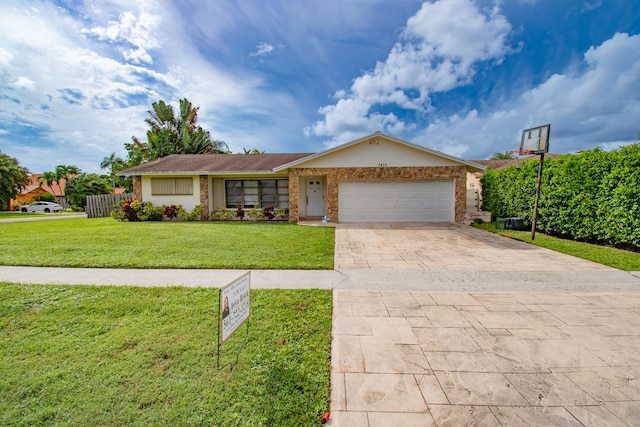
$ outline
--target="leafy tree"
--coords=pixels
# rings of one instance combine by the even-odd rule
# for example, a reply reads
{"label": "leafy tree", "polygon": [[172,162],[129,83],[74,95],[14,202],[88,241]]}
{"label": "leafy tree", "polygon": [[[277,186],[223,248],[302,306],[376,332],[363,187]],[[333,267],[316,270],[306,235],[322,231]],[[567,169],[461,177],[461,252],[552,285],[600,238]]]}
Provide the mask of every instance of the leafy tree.
{"label": "leafy tree", "polygon": [[502,160],[515,159],[515,155],[514,152],[508,150],[504,152],[495,152],[490,158],[490,160]]}
{"label": "leafy tree", "polygon": [[18,160],[5,154],[0,151],[0,208],[5,208],[10,200],[16,197],[23,187],[27,186],[29,182],[29,171],[25,168],[20,166]]}
{"label": "leafy tree", "polygon": [[185,98],[180,100],[179,113],[177,117],[172,106],[161,100],[152,104],[152,110],[148,111],[149,117],[144,120],[151,127],[147,132],[147,139],[145,143],[133,135],[131,143],[125,143],[125,148],[128,153],[128,159],[127,166],[132,166],[172,154],[195,154],[218,153],[228,153],[228,146],[224,141],[216,140],[211,137],[210,132],[197,125],[197,119],[199,107],[193,107],[192,103]]}
{"label": "leafy tree", "polygon": [[105,194],[111,193],[112,189],[107,180],[96,174],[81,173],[68,180],[65,187],[65,195],[72,206],[82,207],[86,206],[86,196],[90,195]]}

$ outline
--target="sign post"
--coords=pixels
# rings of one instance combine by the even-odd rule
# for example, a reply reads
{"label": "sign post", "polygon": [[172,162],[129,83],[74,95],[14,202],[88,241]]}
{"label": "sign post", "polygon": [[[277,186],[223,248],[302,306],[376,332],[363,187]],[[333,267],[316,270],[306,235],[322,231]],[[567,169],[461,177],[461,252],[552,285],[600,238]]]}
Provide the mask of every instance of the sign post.
{"label": "sign post", "polygon": [[[220,369],[220,356],[222,344],[249,318],[250,312],[250,272],[248,272],[220,289],[219,296],[220,305],[218,327],[218,369]],[[247,336],[238,350],[235,363],[231,363],[231,370],[237,364],[239,353],[246,342],[249,330],[247,322]]]}
{"label": "sign post", "polygon": [[544,155],[548,152],[550,129],[550,124],[524,130],[522,134],[521,143],[519,154],[540,154],[540,161],[538,170],[537,185],[532,221],[531,240],[535,240],[535,236],[537,220],[539,199],[542,179],[542,174],[544,159]]}

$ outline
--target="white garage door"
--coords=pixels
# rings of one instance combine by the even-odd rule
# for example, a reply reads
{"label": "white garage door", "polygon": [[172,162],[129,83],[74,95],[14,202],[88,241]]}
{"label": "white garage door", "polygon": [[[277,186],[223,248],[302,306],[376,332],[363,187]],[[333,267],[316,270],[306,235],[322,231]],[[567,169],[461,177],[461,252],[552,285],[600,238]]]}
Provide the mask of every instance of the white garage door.
{"label": "white garage door", "polygon": [[446,222],[453,221],[454,215],[454,189],[453,180],[411,180],[409,181],[344,181],[339,183],[339,222]]}

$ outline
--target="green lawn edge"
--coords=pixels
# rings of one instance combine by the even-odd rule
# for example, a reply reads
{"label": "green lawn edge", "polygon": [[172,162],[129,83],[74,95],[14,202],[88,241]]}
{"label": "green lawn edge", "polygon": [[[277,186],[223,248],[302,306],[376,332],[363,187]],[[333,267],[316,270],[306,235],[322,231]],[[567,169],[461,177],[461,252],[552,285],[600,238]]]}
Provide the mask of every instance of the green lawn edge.
{"label": "green lawn edge", "polygon": [[484,222],[482,223],[473,223],[472,226],[494,233],[530,244],[574,256],[608,266],[625,271],[640,271],[640,253],[604,246],[581,242],[550,236],[540,232],[536,232],[535,239],[531,240],[531,231],[501,230],[496,228],[496,224],[492,222]]}

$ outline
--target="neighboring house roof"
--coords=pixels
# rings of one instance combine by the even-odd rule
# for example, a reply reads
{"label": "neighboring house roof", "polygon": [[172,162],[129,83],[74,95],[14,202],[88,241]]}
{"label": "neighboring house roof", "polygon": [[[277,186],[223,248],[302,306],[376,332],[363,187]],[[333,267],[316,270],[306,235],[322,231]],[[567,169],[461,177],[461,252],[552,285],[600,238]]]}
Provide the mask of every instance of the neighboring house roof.
{"label": "neighboring house roof", "polygon": [[120,171],[116,174],[127,176],[153,174],[184,174],[224,172],[229,174],[236,173],[247,173],[272,172],[278,166],[310,156],[310,153],[282,153],[278,154],[175,154],[164,157]]}
{"label": "neighboring house roof", "polygon": [[57,182],[49,186],[44,182],[40,186],[40,179],[44,174],[32,174],[29,178],[29,183],[27,187],[23,188],[20,194],[27,194],[39,187],[43,189],[43,190],[56,196],[64,196],[64,191],[66,183],[66,179],[61,179],[60,182]]}
{"label": "neighboring house roof", "polygon": [[[511,159],[500,159],[478,160],[472,160],[471,162],[485,166],[486,168],[490,168],[494,170],[498,170],[507,168],[513,165],[518,165],[532,159],[539,160],[539,156],[535,155],[533,156],[528,156],[519,158]],[[557,159],[561,154],[549,153],[545,153],[545,159]]]}

